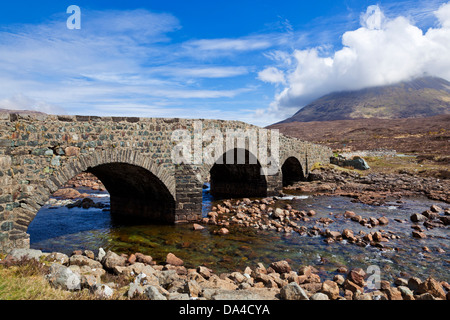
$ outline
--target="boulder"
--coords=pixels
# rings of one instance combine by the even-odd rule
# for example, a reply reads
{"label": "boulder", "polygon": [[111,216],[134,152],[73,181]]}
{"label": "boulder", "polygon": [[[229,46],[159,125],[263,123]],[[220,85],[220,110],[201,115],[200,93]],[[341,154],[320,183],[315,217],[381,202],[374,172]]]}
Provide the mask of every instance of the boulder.
{"label": "boulder", "polygon": [[388,218],[387,218],[383,216],[383,217],[378,218],[378,221],[380,225],[387,225],[389,222]]}
{"label": "boulder", "polygon": [[190,297],[198,297],[202,290],[201,286],[194,280],[188,280],[190,281],[186,281],[183,287],[182,292],[183,293],[189,294]]}
{"label": "boulder", "polygon": [[421,222],[426,220],[427,219],[424,215],[417,213],[416,213],[412,215],[411,216],[410,218],[412,222]]}
{"label": "boulder", "polygon": [[198,224],[195,224],[194,222],[193,226],[193,230],[197,231],[205,229],[204,228],[204,227]]}
{"label": "boulder", "polygon": [[274,262],[269,266],[276,272],[281,274],[285,273],[289,273],[292,270],[288,262],[284,260],[280,261]]}
{"label": "boulder", "polygon": [[16,260],[29,259],[29,260],[34,259],[38,261],[43,254],[41,250],[29,249],[14,249],[7,255],[7,259],[11,259],[11,258]]}
{"label": "boulder", "polygon": [[364,279],[366,275],[366,274],[363,269],[359,268],[355,268],[350,271],[347,276],[348,279],[360,287],[364,287],[365,283]]}
{"label": "boulder", "polygon": [[329,298],[326,294],[322,293],[316,293],[309,298],[312,300],[330,300]]}
{"label": "boulder", "polygon": [[415,238],[423,239],[427,238],[426,234],[423,232],[416,231],[412,231],[412,236]]}
{"label": "boulder", "polygon": [[144,294],[144,288],[138,283],[132,282],[134,283],[130,283],[129,288],[127,294],[128,298],[132,299]]}
{"label": "boulder", "polygon": [[403,300],[403,298],[401,292],[398,288],[394,287],[390,287],[387,289],[383,290],[383,291],[387,296],[389,300]]}
{"label": "boulder", "polygon": [[322,285],[321,292],[325,294],[330,298],[328,299],[334,300],[338,298],[339,296],[339,288],[337,283],[333,281],[327,280],[322,283]]}
{"label": "boulder", "polygon": [[177,257],[172,253],[168,253],[166,259],[166,263],[167,263],[174,266],[182,266],[184,264],[183,260]]}
{"label": "boulder", "polygon": [[114,291],[112,288],[105,284],[100,284],[95,286],[94,293],[96,296],[102,299],[109,299],[113,297]]}
{"label": "boulder", "polygon": [[430,208],[431,211],[436,212],[438,213],[443,211],[443,209],[436,205],[432,205]]}
{"label": "boulder", "polygon": [[109,249],[108,251],[104,257],[103,256],[102,262],[103,266],[107,269],[112,270],[117,266],[125,266],[127,258],[120,256]]}
{"label": "boulder", "polygon": [[164,270],[166,271],[161,271],[157,276],[160,286],[164,287],[168,285],[172,282],[178,279],[178,276],[175,270]]}
{"label": "boulder", "polygon": [[91,259],[86,256],[80,255],[74,255],[69,258],[69,264],[72,265],[84,266],[88,266],[91,268],[102,268],[102,264],[99,262],[95,260]]}
{"label": "boulder", "polygon": [[143,294],[149,299],[152,300],[167,300],[167,298],[162,294],[160,292],[156,286],[151,286],[151,285],[146,287]]}
{"label": "boulder", "polygon": [[398,290],[400,291],[402,296],[404,300],[412,300],[414,299],[413,295],[414,296],[413,292],[407,287],[405,286],[398,286]]}
{"label": "boulder", "polygon": [[45,260],[50,262],[54,262],[58,263],[62,265],[66,265],[69,263],[69,259],[68,255],[62,253],[56,252],[52,252],[52,253],[46,256]]}
{"label": "boulder", "polygon": [[146,264],[152,264],[153,260],[151,256],[142,254],[143,253],[135,253],[137,263],[138,262],[140,262]]}
{"label": "boulder", "polygon": [[263,289],[241,290],[233,290],[213,289],[209,292],[204,292],[204,296],[212,300],[251,300],[255,301],[262,300],[275,300],[275,295],[279,292],[272,289]]}
{"label": "boulder", "polygon": [[103,248],[99,248],[97,258],[97,260],[101,262],[106,255],[106,253]]}
{"label": "boulder", "polygon": [[199,266],[197,269],[197,271],[203,278],[207,279],[211,276],[211,272],[213,272],[208,268],[203,266]]}
{"label": "boulder", "polygon": [[446,294],[443,288],[439,282],[434,279],[430,277],[428,279],[420,284],[418,290],[417,290],[419,294],[428,293],[430,293],[434,297],[446,300]]}
{"label": "boulder", "polygon": [[226,235],[229,234],[229,230],[226,228],[221,228],[220,230],[219,228],[218,234],[222,235]]}
{"label": "boulder", "polygon": [[309,298],[305,290],[300,287],[296,282],[291,282],[283,287],[280,291],[280,295],[283,300],[309,300]]}
{"label": "boulder", "polygon": [[61,265],[57,263],[51,265],[49,272],[45,277],[52,287],[72,291],[81,289],[81,280],[79,275],[75,273],[69,268]]}
{"label": "boulder", "polygon": [[411,277],[408,281],[408,285],[407,283],[408,288],[412,290],[414,292],[418,291],[420,286],[422,282],[419,278],[415,277]]}
{"label": "boulder", "polygon": [[359,286],[350,280],[348,279],[346,279],[343,285],[344,290],[352,292],[353,294],[357,292],[358,291],[362,293],[364,292],[363,288]]}

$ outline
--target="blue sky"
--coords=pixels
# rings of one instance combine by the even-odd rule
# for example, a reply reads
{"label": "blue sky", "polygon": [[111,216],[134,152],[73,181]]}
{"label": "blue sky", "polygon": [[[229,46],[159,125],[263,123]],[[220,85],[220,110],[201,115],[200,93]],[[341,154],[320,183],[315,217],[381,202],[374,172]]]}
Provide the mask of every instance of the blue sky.
{"label": "blue sky", "polygon": [[[332,91],[357,89],[368,86],[387,84],[426,74],[436,75],[450,80],[450,5],[445,1],[341,1],[134,1],[46,1],[1,2],[0,6],[0,108],[38,110],[50,113],[67,114],[160,117],[208,118],[244,121],[263,126],[285,119],[312,100]],[[81,8],[81,30],[70,30],[66,28],[67,8],[72,4]]]}

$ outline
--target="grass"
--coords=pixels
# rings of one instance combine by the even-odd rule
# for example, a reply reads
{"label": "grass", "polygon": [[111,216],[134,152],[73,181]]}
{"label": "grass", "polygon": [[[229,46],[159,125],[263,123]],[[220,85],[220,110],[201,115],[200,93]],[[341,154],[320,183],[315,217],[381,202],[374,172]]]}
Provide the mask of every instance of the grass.
{"label": "grass", "polygon": [[35,265],[15,265],[7,267],[5,266],[0,266],[0,300],[66,300],[79,299],[83,297],[83,294],[77,293],[73,293],[53,288],[50,285],[45,279],[41,269]]}
{"label": "grass", "polygon": [[447,161],[442,161],[443,159],[434,157],[430,159],[422,157],[410,156],[412,157],[365,157],[364,159],[371,168],[368,170],[358,170],[348,167],[341,167],[331,164],[323,165],[319,163],[315,163],[311,169],[311,171],[318,169],[331,169],[348,172],[355,172],[361,175],[367,175],[372,173],[395,174],[407,173],[408,174],[424,177],[432,177],[446,179],[450,179],[450,166]]}
{"label": "grass", "polygon": [[[80,291],[72,292],[52,287],[44,277],[49,268],[47,264],[33,260],[23,260],[12,263],[7,262],[0,265],[0,300],[99,300],[100,298],[92,294],[86,288]],[[124,290],[116,290],[111,300],[125,299],[124,295]]]}
{"label": "grass", "polygon": [[445,163],[441,163],[434,161],[419,161],[418,157],[414,156],[409,157],[368,157],[364,158],[371,168],[367,173],[376,172],[390,174],[406,173],[424,177],[449,178],[449,165]]}

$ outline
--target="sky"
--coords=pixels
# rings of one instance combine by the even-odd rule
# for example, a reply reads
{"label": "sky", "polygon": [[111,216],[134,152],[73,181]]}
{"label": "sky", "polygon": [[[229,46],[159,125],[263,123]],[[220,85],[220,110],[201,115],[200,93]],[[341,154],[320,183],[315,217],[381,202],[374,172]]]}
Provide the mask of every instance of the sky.
{"label": "sky", "polygon": [[[311,1],[249,1],[245,0],[185,1],[86,1],[82,0],[60,1],[17,1],[0,3],[0,108],[35,110],[53,114],[112,116],[167,117],[239,120],[264,127],[289,117],[313,100],[331,92],[390,84],[425,75],[439,76],[450,81],[450,2],[446,0],[412,1],[321,0]],[[80,8],[79,29],[70,28],[74,11],[66,11],[72,4]]]}

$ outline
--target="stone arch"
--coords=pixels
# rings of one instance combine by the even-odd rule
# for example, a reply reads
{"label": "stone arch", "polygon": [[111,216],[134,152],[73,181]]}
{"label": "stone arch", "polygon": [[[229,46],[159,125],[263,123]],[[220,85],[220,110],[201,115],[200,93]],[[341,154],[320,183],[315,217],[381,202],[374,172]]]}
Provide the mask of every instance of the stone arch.
{"label": "stone arch", "polygon": [[300,162],[296,157],[293,156],[286,158],[281,167],[282,177],[282,181],[283,187],[291,185],[296,182],[300,181],[304,181],[306,180],[305,176],[305,172]]}
{"label": "stone arch", "polygon": [[[225,152],[216,160],[214,164],[210,166],[210,194],[217,198],[230,197],[263,197],[267,196],[267,177],[261,172],[261,165],[257,158],[251,152],[246,149],[233,148]],[[227,155],[234,159],[232,163],[227,162]],[[239,156],[244,155],[244,157]]]}
{"label": "stone arch", "polygon": [[[54,192],[63,187],[68,180],[82,172],[91,172],[101,180],[111,195],[111,211],[116,210],[116,214],[122,212],[124,217],[132,218],[127,220],[135,221],[142,219],[173,223],[175,219],[176,202],[175,183],[175,177],[165,168],[156,164],[149,159],[135,152],[126,150],[115,151],[115,150],[92,153],[88,155],[81,155],[69,161],[42,183],[37,181],[34,186],[33,198],[23,199],[20,207],[14,209],[16,217],[13,229],[10,233],[10,239],[15,243],[14,247],[29,247],[29,237],[27,233],[28,226],[35,217],[37,213]],[[160,201],[166,202],[165,206],[157,206]],[[135,179],[135,183],[131,182],[130,176]],[[159,190],[156,196],[151,193]],[[130,205],[132,210],[126,210]],[[164,216],[163,211],[166,211]]]}

